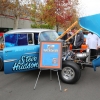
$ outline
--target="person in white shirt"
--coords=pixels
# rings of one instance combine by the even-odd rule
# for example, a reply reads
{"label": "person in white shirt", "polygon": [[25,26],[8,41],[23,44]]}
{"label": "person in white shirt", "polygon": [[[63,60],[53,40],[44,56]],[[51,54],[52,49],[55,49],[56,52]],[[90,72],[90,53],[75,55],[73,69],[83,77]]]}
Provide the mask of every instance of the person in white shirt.
{"label": "person in white shirt", "polygon": [[97,58],[97,50],[99,37],[95,34],[94,35],[91,31],[90,34],[89,32],[86,39],[86,43],[88,47],[89,50],[90,48],[90,61],[92,61],[92,60]]}
{"label": "person in white shirt", "polygon": [[98,42],[97,53],[98,57],[100,57],[100,38],[99,36]]}

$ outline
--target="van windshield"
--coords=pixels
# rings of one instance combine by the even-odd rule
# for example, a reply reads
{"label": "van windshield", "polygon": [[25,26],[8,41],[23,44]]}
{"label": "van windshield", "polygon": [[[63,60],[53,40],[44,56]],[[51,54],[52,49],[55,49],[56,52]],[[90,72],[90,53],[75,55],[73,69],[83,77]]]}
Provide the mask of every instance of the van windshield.
{"label": "van windshield", "polygon": [[54,41],[58,36],[57,32],[53,31],[44,31],[46,32],[42,32],[40,35],[40,41]]}

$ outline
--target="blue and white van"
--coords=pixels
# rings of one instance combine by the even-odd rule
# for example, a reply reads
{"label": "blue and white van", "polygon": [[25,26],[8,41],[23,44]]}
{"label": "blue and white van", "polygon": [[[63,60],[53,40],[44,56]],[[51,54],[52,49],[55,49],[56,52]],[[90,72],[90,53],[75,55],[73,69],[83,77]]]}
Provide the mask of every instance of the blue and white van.
{"label": "blue and white van", "polygon": [[[0,44],[1,42],[4,46],[5,47],[1,50],[0,51],[0,70],[3,70],[4,68],[4,73],[7,74],[19,72],[22,72],[31,70],[35,70],[39,68],[39,56],[40,42],[43,41],[55,41],[58,37],[58,35],[56,31],[55,30],[47,29],[15,29],[17,30],[12,30],[5,33],[4,33],[3,37],[0,38]],[[74,62],[73,61],[69,61],[65,60],[66,61],[62,61],[62,68],[63,69],[59,70],[60,79],[64,82],[69,84],[70,83],[74,83],[78,81],[80,77],[81,74],[79,66]]]}
{"label": "blue and white van", "polygon": [[33,70],[38,68],[39,52],[40,44],[39,46],[41,40],[42,41],[51,41],[55,40],[58,36],[58,35],[54,30],[46,29],[16,29],[18,30],[13,30],[6,32],[3,36],[3,41],[2,41],[4,44],[4,49],[2,50],[0,50],[0,70],[3,70],[3,66],[4,67],[4,71],[7,75],[7,73],[20,72],[24,71]]}

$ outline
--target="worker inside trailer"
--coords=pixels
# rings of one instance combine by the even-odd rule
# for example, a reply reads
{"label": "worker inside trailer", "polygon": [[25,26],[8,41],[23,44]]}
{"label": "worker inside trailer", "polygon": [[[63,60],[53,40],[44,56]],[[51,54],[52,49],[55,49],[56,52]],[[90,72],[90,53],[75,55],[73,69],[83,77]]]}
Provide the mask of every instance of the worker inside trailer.
{"label": "worker inside trailer", "polygon": [[[74,26],[78,24],[78,21],[76,21],[76,22],[72,24],[69,28],[60,35],[56,40],[62,39],[66,41],[66,42],[70,42],[71,43],[69,47],[70,51],[71,50],[73,49],[73,45],[71,41],[72,41],[73,37],[75,40],[74,36],[75,37],[76,34],[77,36],[77,32],[78,33],[83,30],[82,29],[81,27],[78,31],[78,28],[77,30],[73,35],[73,32],[69,30],[72,30],[74,28],[72,27],[76,27]],[[80,47],[80,52],[86,51],[87,47],[86,43],[85,45],[86,39],[86,37],[85,39],[83,34],[82,36],[82,41]],[[70,35],[69,37],[69,33],[71,33]],[[66,39],[65,40],[65,38],[66,38]],[[76,38],[76,40],[77,40],[77,39]],[[79,39],[78,38],[78,40],[79,40]]]}
{"label": "worker inside trailer", "polygon": [[[77,40],[77,41],[78,42],[81,44],[80,46],[76,48],[77,50],[78,48],[82,50],[79,51],[82,52],[86,50],[87,49],[86,40],[87,32],[83,32],[82,30],[78,33],[80,33],[80,38],[78,34],[77,36],[78,36],[76,40]],[[75,41],[75,36],[74,37],[71,39],[69,40],[71,44],[70,45],[70,50],[74,49],[76,49],[72,46],[74,46],[73,43],[74,42],[75,42],[74,40],[73,42],[73,38],[74,38]],[[73,29],[72,30],[72,34],[74,34]],[[82,41],[78,41],[79,40],[80,40]]]}

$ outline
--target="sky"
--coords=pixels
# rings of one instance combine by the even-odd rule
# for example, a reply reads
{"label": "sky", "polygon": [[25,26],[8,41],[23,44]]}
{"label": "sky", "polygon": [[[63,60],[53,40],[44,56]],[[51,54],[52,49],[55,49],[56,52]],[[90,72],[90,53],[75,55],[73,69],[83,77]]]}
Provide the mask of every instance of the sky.
{"label": "sky", "polygon": [[[79,17],[82,17],[96,14],[100,13],[100,0],[77,0],[79,1],[78,10],[77,10],[79,14]],[[22,0],[26,3],[27,3],[27,0]],[[38,0],[43,2],[45,1],[43,0]],[[28,1],[29,1],[30,0],[28,0]]]}
{"label": "sky", "polygon": [[[79,18],[80,17],[88,16],[100,13],[100,0],[77,0],[79,1],[78,10],[77,10],[79,14]],[[43,2],[45,0],[40,0]]]}
{"label": "sky", "polygon": [[81,17],[88,16],[100,13],[100,0],[79,0],[79,4],[78,8],[80,8],[78,10],[80,18]]}

